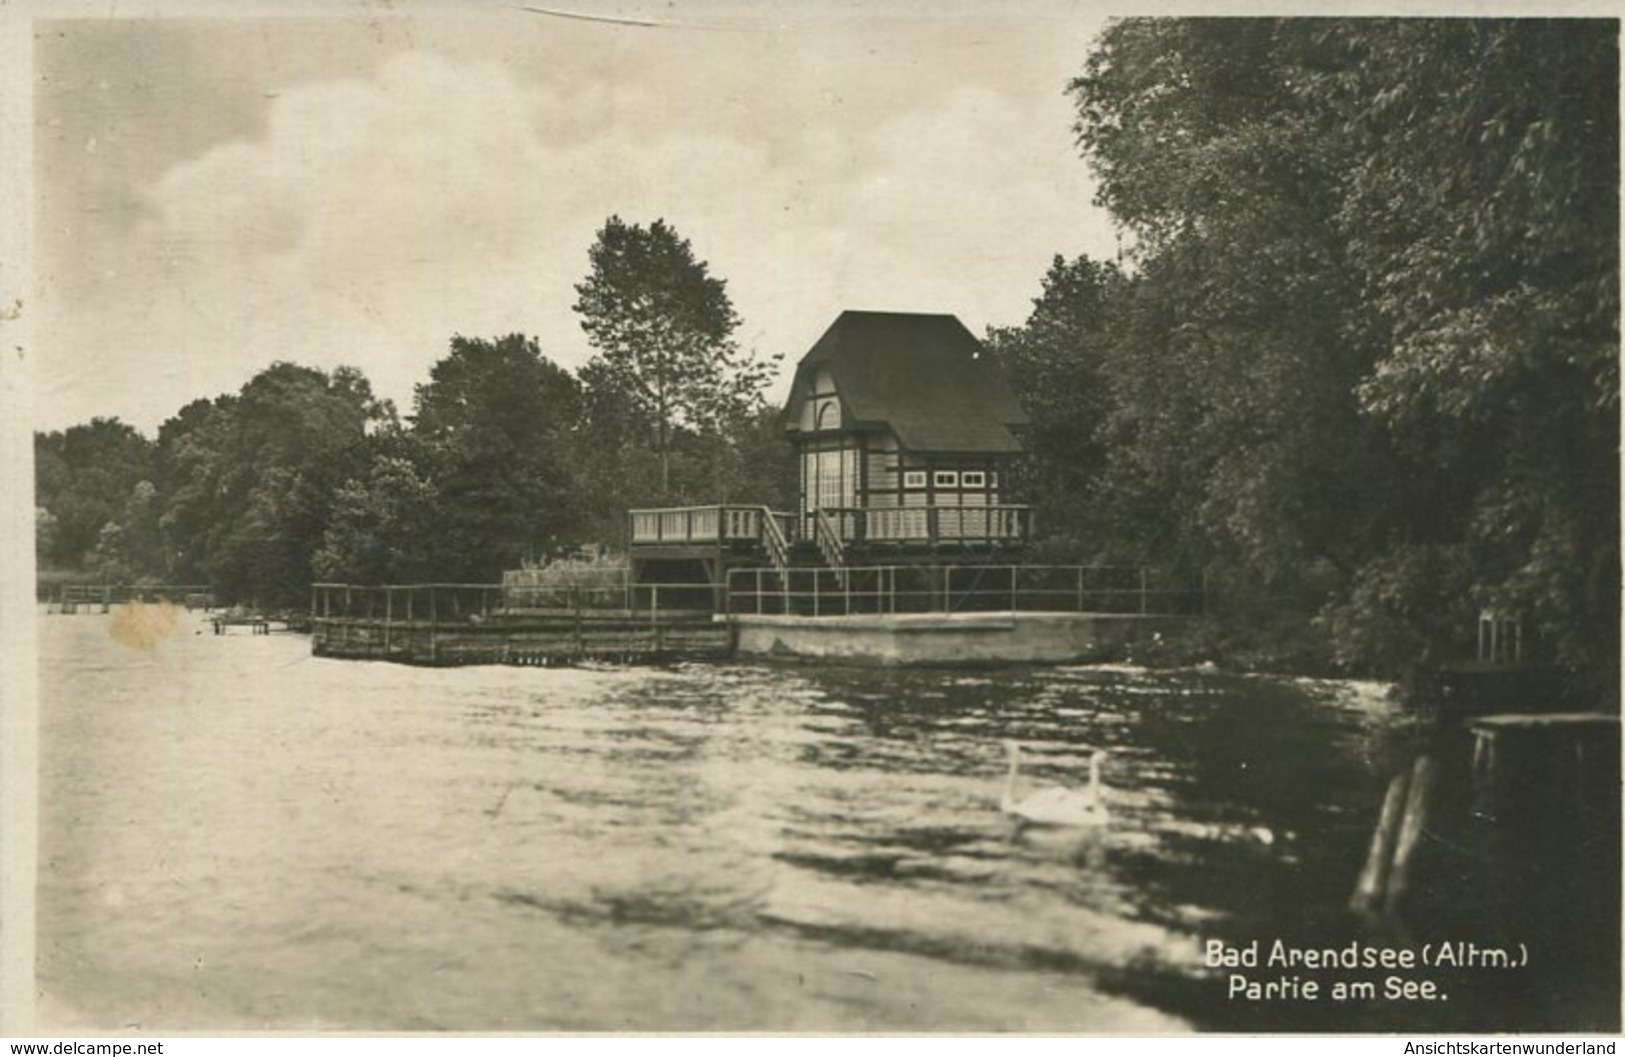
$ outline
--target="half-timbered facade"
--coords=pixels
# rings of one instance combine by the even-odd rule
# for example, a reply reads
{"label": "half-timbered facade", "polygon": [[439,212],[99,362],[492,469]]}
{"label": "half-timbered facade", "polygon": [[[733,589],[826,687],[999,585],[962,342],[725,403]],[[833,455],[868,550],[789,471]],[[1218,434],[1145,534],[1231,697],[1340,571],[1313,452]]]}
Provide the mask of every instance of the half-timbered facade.
{"label": "half-timbered facade", "polygon": [[1017,431],[1028,421],[1011,389],[976,339],[955,316],[849,311],[839,317],[799,363],[782,419],[787,438],[797,448],[798,482],[796,510],[784,512],[746,504],[630,510],[629,536],[634,583],[672,582],[701,576],[721,594],[732,571],[768,568],[785,577],[791,569],[828,568],[846,586],[845,568],[871,562],[939,564],[951,552],[982,560],[1025,543],[1031,536],[1030,508],[1006,502],[1009,468],[1021,449]]}
{"label": "half-timbered facade", "polygon": [[799,450],[798,535],[814,539],[820,515],[843,541],[866,543],[950,542],[963,544],[1016,542],[1025,537],[1027,509],[1004,504],[1003,478],[1021,447],[1016,431],[1028,421],[1010,388],[975,337],[954,316],[850,311],[843,313],[799,363],[783,418],[787,434]]}

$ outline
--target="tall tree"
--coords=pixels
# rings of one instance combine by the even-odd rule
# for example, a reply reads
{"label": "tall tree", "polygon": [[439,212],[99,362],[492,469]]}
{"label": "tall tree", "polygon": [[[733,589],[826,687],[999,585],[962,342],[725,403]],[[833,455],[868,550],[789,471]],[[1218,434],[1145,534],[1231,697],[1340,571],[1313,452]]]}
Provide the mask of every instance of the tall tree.
{"label": "tall tree", "polygon": [[[570,374],[544,357],[535,339],[515,334],[493,340],[454,336],[449,353],[433,366],[429,380],[416,388],[411,438],[419,447],[422,470],[435,497],[435,567],[439,576],[492,580],[504,569],[579,540],[584,519],[578,507],[578,436],[582,399],[579,385]],[[396,467],[387,479],[410,483]]]}
{"label": "tall tree", "polygon": [[616,388],[653,433],[663,499],[671,494],[672,432],[681,427],[714,434],[759,396],[772,372],[772,364],[739,352],[732,336],[740,321],[726,292],[725,280],[711,276],[707,263],[696,258],[691,244],[661,219],[645,228],[611,215],[589,250],[590,274],[576,287],[581,324],[596,352],[593,363],[597,384]]}

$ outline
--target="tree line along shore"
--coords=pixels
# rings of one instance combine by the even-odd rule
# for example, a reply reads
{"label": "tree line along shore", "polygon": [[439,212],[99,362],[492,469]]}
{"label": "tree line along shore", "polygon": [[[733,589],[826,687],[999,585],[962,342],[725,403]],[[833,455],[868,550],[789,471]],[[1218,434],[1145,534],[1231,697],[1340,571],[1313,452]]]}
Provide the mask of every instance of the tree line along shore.
{"label": "tree line along shore", "polygon": [[[1118,260],[1056,256],[1026,321],[984,335],[1032,418],[1011,492],[1036,510],[1030,560],[1159,566],[1206,579],[1219,606],[1170,651],[1232,664],[1399,678],[1469,652],[1480,613],[1517,614],[1535,658],[1577,699],[1617,709],[1619,680],[1618,273],[1618,23],[1604,20],[1323,19],[1123,19],[1109,25],[1069,85],[1076,143],[1122,236]],[[588,252],[575,306],[592,356],[570,372],[525,335],[453,336],[404,411],[377,397],[362,371],[274,363],[234,392],[187,403],[149,437],[113,418],[35,435],[37,552],[43,578],[212,584],[224,599],[299,606],[313,583],[496,582],[502,571],[597,545],[610,554],[624,546],[629,506],[744,501],[788,508],[796,471],[768,392],[782,355],[740,350],[728,288],[673,224],[608,218]]]}

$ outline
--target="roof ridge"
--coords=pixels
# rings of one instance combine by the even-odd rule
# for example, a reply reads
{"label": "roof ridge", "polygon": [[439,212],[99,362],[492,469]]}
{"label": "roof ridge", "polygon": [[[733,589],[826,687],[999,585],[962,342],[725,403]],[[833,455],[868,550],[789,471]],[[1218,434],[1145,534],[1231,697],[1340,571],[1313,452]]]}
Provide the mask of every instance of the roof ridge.
{"label": "roof ridge", "polygon": [[957,314],[950,312],[927,312],[915,310],[846,308],[842,310],[841,315],[881,315],[904,316],[931,318],[948,318],[957,319]]}

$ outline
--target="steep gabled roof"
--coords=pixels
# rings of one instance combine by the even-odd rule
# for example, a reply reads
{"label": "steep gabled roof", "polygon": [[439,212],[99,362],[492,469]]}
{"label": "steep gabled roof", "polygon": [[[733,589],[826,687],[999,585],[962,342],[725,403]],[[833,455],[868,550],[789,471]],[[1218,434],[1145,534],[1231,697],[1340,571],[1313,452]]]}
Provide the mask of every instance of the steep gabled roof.
{"label": "steep gabled roof", "polygon": [[797,401],[804,399],[818,366],[828,367],[843,405],[843,416],[848,427],[891,427],[904,447],[914,451],[1012,453],[1022,450],[1010,427],[1025,425],[1029,421],[1001,372],[991,363],[980,343],[958,319],[951,315],[856,311],[844,311],[800,362],[785,417],[789,430],[795,431]]}

